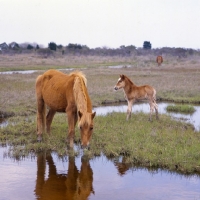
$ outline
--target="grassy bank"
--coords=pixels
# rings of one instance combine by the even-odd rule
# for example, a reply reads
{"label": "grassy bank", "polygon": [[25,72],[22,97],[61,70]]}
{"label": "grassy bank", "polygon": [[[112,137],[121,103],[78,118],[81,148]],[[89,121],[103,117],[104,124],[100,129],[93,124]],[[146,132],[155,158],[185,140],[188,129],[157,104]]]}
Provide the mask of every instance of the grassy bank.
{"label": "grassy bank", "polygon": [[[108,157],[115,157],[124,156],[127,163],[136,164],[148,167],[159,167],[186,173],[200,172],[200,136],[199,132],[194,132],[192,127],[188,124],[180,122],[174,121],[168,116],[162,115],[158,121],[154,119],[153,123],[148,121],[148,115],[142,113],[134,114],[133,113],[131,121],[125,121],[125,113],[113,113],[106,116],[97,116],[95,120],[95,128],[89,151],[85,150],[85,154],[91,157],[99,155],[103,152]],[[10,122],[8,126],[0,129],[0,138],[1,144],[10,144],[10,156],[21,157],[25,156],[32,152],[37,152],[47,150],[52,150],[57,151],[59,155],[78,154],[82,151],[80,149],[73,151],[68,151],[65,144],[67,125],[64,114],[57,114],[53,122],[52,129],[52,133],[50,136],[44,135],[44,139],[42,143],[38,143],[36,140],[35,126],[35,120],[34,116],[24,117],[16,117],[10,118]],[[76,142],[80,141],[80,135],[78,130],[76,130]]]}
{"label": "grassy bank", "polygon": [[[25,55],[3,57],[1,54],[0,59],[0,71],[40,69],[41,70],[32,74],[0,74],[0,116],[7,117],[9,122],[7,127],[0,128],[0,144],[10,144],[11,156],[24,156],[30,153],[49,149],[57,151],[61,155],[66,154],[66,144],[65,143],[67,126],[64,115],[56,115],[52,129],[53,133],[50,137],[44,136],[44,142],[40,143],[36,142],[35,123],[36,112],[35,89],[35,80],[38,75],[51,68],[59,69],[57,68],[70,69],[68,68],[80,69],[85,73],[88,81],[88,90],[94,107],[109,102],[117,102],[124,101],[124,96],[122,91],[115,92],[113,88],[119,78],[119,74],[127,74],[133,82],[138,85],[150,84],[156,88],[158,100],[166,100],[177,102],[200,103],[200,93],[199,89],[200,81],[200,59],[196,57],[181,59],[177,59],[174,57],[166,57],[162,67],[157,67],[153,57],[142,57],[138,56],[128,57],[82,57],[76,56],[44,59],[36,57],[21,57]],[[84,152],[90,156],[98,155],[102,152],[107,156],[126,156],[126,162],[135,163],[139,164],[143,166],[160,167],[181,171],[185,173],[200,172],[199,153],[199,132],[194,132],[189,125],[175,121],[164,115],[163,115],[159,121],[147,122],[148,116],[141,113],[133,116],[130,122],[125,122],[125,114],[114,113],[104,117],[95,117],[95,132],[91,144],[91,151]],[[114,68],[107,67],[115,65],[130,65],[130,67]],[[76,140],[78,142],[80,138],[78,133]],[[64,71],[66,74],[70,71]],[[77,153],[75,152],[67,152],[68,153]]]}
{"label": "grassy bank", "polygon": [[189,105],[168,105],[166,109],[167,111],[172,112],[188,113],[190,113],[191,114],[195,112],[195,108],[193,106]]}

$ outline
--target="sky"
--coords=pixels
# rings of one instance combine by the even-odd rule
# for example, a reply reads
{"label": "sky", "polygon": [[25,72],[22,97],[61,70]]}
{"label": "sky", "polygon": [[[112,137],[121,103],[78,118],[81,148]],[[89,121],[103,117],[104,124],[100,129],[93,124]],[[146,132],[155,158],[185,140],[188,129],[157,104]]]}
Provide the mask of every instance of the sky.
{"label": "sky", "polygon": [[25,42],[30,43],[36,43],[40,45],[47,46],[51,42],[65,46],[71,43],[86,45],[91,48],[102,47],[117,48],[124,44],[126,46],[133,45],[137,47],[142,47],[144,41],[151,41],[152,48],[173,47],[200,49],[200,0],[0,0],[0,44],[4,42],[8,44],[14,41],[20,44]]}

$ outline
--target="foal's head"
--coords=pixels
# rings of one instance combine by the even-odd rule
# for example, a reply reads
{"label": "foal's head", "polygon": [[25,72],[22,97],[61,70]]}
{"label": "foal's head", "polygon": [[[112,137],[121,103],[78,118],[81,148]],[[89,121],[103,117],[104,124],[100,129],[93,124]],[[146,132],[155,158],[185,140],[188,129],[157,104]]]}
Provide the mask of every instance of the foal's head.
{"label": "foal's head", "polygon": [[78,110],[79,121],[78,126],[80,130],[81,138],[81,146],[84,148],[88,146],[89,144],[89,142],[93,132],[93,119],[95,116],[96,112],[92,113],[88,113],[88,112],[83,113],[79,111]]}
{"label": "foal's head", "polygon": [[115,90],[117,90],[125,87],[125,76],[124,75],[120,75],[119,79],[118,79],[117,83],[114,87]]}

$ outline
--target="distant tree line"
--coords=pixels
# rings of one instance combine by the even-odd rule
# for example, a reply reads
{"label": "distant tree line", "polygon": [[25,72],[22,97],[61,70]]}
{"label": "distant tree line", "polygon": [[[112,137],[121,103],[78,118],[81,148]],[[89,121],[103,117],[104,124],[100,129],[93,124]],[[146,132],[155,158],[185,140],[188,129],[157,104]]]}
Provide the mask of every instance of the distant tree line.
{"label": "distant tree line", "polygon": [[52,56],[56,53],[62,55],[66,55],[70,54],[77,55],[87,55],[110,56],[129,56],[134,55],[139,56],[146,55],[150,54],[157,55],[167,54],[180,57],[186,57],[189,55],[200,54],[200,50],[189,49],[185,48],[173,48],[169,47],[157,48],[153,49],[151,43],[148,41],[144,41],[143,46],[142,48],[137,48],[136,46],[132,45],[127,45],[129,46],[122,45],[118,48],[99,47],[95,48],[89,48],[88,46],[74,43],[70,43],[66,46],[64,46],[60,44],[59,45],[54,42],[49,42],[47,48],[42,47],[35,43],[34,44],[28,43],[19,44],[15,42],[13,42],[8,45],[4,42],[5,43],[0,44],[0,52],[1,54],[12,53],[25,53],[36,52],[40,55],[45,55],[45,57]]}

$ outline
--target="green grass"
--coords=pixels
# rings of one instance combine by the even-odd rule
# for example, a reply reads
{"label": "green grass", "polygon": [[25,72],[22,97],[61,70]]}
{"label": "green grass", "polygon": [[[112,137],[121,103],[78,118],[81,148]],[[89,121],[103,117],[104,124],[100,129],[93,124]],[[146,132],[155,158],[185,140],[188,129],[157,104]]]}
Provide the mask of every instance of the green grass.
{"label": "green grass", "polygon": [[195,108],[193,106],[189,105],[183,105],[185,104],[181,105],[168,105],[166,109],[167,111],[174,112],[186,113],[190,113],[190,114],[195,112]]}
{"label": "green grass", "polygon": [[[84,154],[90,157],[98,156],[102,153],[108,157],[116,157],[123,156],[126,158],[126,162],[133,164],[138,164],[147,167],[159,167],[171,170],[175,170],[186,173],[200,172],[200,136],[199,132],[194,132],[193,127],[189,124],[172,120],[169,116],[161,115],[159,120],[148,121],[148,115],[143,113],[133,114],[130,121],[125,121],[125,113],[112,113],[106,116],[95,116],[95,127],[89,150],[85,150]],[[61,114],[57,114],[52,125],[52,132],[51,136],[43,135],[43,142],[38,143],[36,139],[35,120],[34,116],[24,117],[14,117],[10,118],[9,126],[0,129],[0,142],[2,146],[6,144],[10,146],[8,153],[10,156],[21,157],[26,156],[32,153],[49,150],[55,151],[60,155],[67,155],[71,154],[76,155],[82,153],[81,149],[79,148],[73,151],[68,150],[65,142],[67,130],[67,125],[65,116]],[[76,135],[75,142],[79,147],[80,136],[79,132],[76,128]]]}
{"label": "green grass", "polygon": [[[104,102],[115,102],[124,101],[123,91],[114,92],[113,88],[119,78],[119,74],[127,74],[135,84],[140,85],[148,84],[154,86],[157,92],[157,99],[183,103],[183,102],[200,104],[200,97],[199,90],[200,80],[199,57],[191,58],[189,57],[180,62],[174,57],[166,57],[162,67],[158,69],[153,56],[132,56],[128,57],[106,56],[72,56],[42,58],[35,54],[31,55],[23,55],[7,56],[1,55],[0,71],[40,69],[41,70],[64,68],[80,68],[86,75],[88,82],[88,90],[94,107],[100,105]],[[200,165],[199,132],[194,132],[190,125],[180,122],[175,121],[162,114],[159,121],[148,122],[148,115],[140,113],[132,115],[132,119],[127,123],[125,113],[112,113],[105,117],[101,116],[95,117],[95,127],[93,137],[91,141],[91,151],[85,150],[84,153],[91,157],[100,155],[102,152],[108,157],[116,157],[124,156],[126,161],[133,164],[138,164],[142,166],[154,167],[161,167],[186,173],[200,172]],[[69,151],[66,147],[65,141],[67,133],[67,125],[65,116],[57,114],[52,125],[52,133],[50,136],[44,135],[43,142],[39,143],[36,140],[36,126],[35,122],[36,114],[35,82],[36,78],[41,72],[30,74],[0,75],[0,115],[8,116],[9,126],[0,129],[0,141],[1,145],[7,145],[11,148],[8,152],[9,156],[20,157],[26,156],[32,153],[48,150],[57,151],[59,155],[71,154],[74,155],[81,153],[80,149],[73,151]],[[118,65],[126,65],[127,63],[133,66],[129,68],[112,69],[105,66]],[[75,142],[78,144],[80,136],[77,129]],[[189,60],[196,59],[193,63]],[[191,109],[184,108],[187,112]]]}

